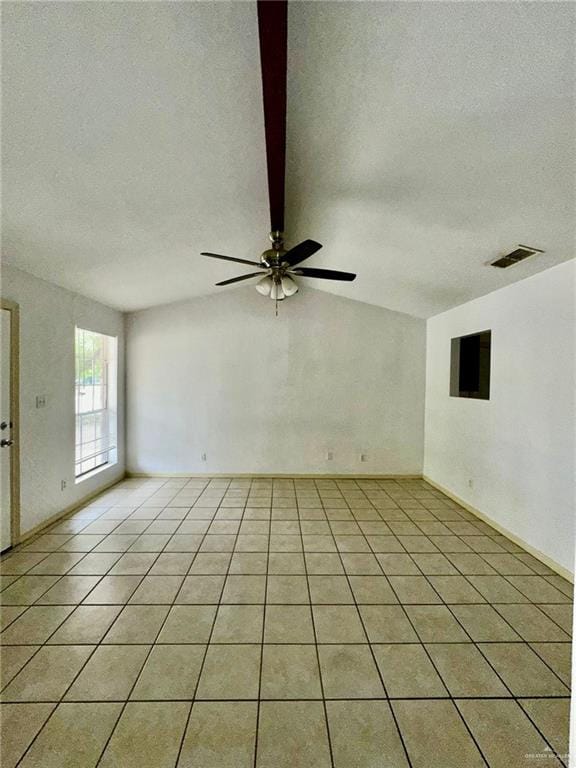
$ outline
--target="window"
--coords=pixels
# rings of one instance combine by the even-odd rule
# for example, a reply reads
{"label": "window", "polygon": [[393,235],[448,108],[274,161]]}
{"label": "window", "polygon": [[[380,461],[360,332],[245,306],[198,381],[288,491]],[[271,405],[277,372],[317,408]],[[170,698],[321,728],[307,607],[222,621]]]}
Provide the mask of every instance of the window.
{"label": "window", "polygon": [[450,395],[456,397],[461,397],[490,400],[490,394],[491,334],[491,330],[452,339],[451,346],[451,362]]}
{"label": "window", "polygon": [[76,424],[75,455],[75,477],[79,478],[96,469],[116,462],[117,409],[116,411],[117,343],[116,338],[76,327],[75,334],[75,402]]}

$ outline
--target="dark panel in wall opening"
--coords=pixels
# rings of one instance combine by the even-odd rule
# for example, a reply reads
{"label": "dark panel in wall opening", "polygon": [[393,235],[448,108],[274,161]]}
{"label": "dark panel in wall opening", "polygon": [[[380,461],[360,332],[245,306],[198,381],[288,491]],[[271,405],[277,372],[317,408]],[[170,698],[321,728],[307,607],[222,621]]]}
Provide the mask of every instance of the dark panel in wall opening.
{"label": "dark panel in wall opening", "polygon": [[491,334],[490,330],[451,339],[450,396],[460,397],[490,400]]}

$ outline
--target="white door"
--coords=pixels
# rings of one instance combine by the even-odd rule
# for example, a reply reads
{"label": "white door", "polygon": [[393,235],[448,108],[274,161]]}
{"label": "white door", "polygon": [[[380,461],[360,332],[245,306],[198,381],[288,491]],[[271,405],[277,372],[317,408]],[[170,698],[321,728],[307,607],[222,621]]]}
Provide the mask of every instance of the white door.
{"label": "white door", "polygon": [[0,505],[0,552],[11,546],[11,482],[12,428],[11,415],[10,411],[11,401],[11,312],[5,309],[1,309],[0,330],[0,345],[1,349],[0,368]]}

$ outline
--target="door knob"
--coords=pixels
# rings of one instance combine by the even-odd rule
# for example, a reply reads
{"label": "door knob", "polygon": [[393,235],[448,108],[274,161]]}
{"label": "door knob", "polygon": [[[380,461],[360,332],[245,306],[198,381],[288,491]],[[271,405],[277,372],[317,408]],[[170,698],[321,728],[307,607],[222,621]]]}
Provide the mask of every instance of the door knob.
{"label": "door knob", "polygon": [[8,447],[12,445],[13,444],[13,440],[2,439],[0,442],[0,447]]}
{"label": "door knob", "polygon": [[12,422],[8,422],[2,421],[0,424],[0,430],[4,430],[9,427],[10,428],[12,428]]}

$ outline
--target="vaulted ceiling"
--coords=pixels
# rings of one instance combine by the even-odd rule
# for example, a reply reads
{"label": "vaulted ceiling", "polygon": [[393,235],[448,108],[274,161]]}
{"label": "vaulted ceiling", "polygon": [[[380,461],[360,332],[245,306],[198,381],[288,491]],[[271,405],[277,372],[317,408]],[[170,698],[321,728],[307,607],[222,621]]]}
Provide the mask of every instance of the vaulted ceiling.
{"label": "vaulted ceiling", "polygon": [[[287,214],[287,244],[311,237],[325,245],[309,264],[356,271],[359,279],[349,284],[315,282],[313,286],[424,318],[574,257],[575,155],[574,41],[576,9],[573,3],[293,2],[289,7]],[[122,310],[131,310],[220,291],[212,284],[242,271],[198,256],[203,249],[253,259],[267,246],[268,210],[261,82],[255,3],[249,2],[108,3],[8,2],[3,4],[3,255],[5,262]],[[521,243],[547,251],[504,272],[487,263]]]}

